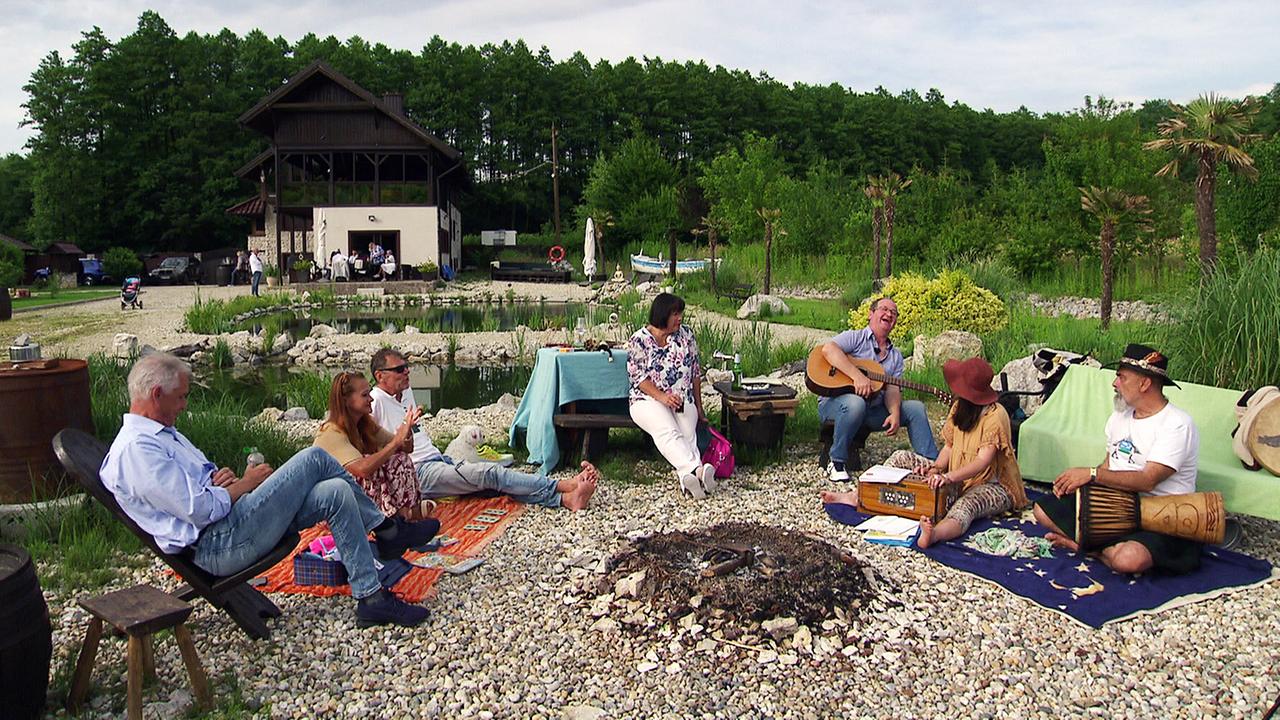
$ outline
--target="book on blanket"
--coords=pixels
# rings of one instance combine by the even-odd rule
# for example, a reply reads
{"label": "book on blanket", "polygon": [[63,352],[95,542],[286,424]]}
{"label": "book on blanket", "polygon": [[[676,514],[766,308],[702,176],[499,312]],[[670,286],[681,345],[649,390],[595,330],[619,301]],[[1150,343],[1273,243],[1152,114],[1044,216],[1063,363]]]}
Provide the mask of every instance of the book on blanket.
{"label": "book on blanket", "polygon": [[870,467],[859,476],[859,482],[874,483],[896,484],[900,482],[912,472],[908,469],[897,468],[879,464]]}
{"label": "book on blanket", "polygon": [[919,527],[919,521],[891,515],[878,515],[872,517],[856,526],[855,530],[863,532],[863,539],[867,541],[882,544],[904,546],[910,546],[913,542]]}

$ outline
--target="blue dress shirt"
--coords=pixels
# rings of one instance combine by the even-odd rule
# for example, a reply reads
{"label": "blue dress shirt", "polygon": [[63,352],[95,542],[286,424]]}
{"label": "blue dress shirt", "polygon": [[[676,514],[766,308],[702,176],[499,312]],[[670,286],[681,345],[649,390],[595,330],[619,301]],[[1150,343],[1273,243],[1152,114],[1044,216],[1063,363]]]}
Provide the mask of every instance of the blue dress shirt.
{"label": "blue dress shirt", "polygon": [[207,457],[176,429],[140,415],[130,413],[123,416],[123,427],[112,444],[100,470],[100,478],[128,516],[153,537],[163,552],[176,553],[195,543],[202,529],[226,516],[230,512],[232,501],[228,491],[212,484],[212,476],[217,468]]}
{"label": "blue dress shirt", "polygon": [[[832,340],[843,352],[856,358],[869,359],[880,363],[888,376],[901,378],[905,369],[905,362],[902,354],[889,340],[887,348],[880,348],[872,331],[868,326],[858,330],[847,330],[835,336]],[[878,393],[867,402],[872,406],[884,403],[883,393]]]}

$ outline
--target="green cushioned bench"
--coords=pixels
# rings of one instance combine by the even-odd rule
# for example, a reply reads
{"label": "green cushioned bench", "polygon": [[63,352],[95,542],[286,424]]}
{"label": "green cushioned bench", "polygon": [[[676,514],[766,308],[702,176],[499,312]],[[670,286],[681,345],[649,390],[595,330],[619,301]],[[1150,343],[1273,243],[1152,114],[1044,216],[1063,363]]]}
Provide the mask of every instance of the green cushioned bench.
{"label": "green cushioned bench", "polygon": [[[1075,466],[1091,466],[1101,462],[1106,453],[1103,429],[1113,407],[1115,371],[1071,365],[1061,383],[1045,404],[1021,425],[1017,457],[1024,478],[1050,483],[1064,469]],[[1237,425],[1234,408],[1241,391],[1180,382],[1181,389],[1168,387],[1165,394],[1175,405],[1189,413],[1196,423],[1200,437],[1197,490],[1222,492],[1228,511],[1280,521],[1280,479],[1263,470],[1255,472],[1244,469],[1232,449],[1231,433]]]}

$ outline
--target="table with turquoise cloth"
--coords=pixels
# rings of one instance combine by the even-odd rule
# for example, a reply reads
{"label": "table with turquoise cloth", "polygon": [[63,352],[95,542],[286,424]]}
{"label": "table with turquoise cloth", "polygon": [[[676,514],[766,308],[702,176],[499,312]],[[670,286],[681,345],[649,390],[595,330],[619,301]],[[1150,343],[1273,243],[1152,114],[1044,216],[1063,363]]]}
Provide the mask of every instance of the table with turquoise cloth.
{"label": "table with turquoise cloth", "polygon": [[618,400],[620,407],[624,407],[629,390],[629,379],[627,373],[627,351],[610,350],[613,361],[609,361],[603,351],[562,352],[555,348],[543,348],[538,351],[534,368],[510,431],[510,443],[513,448],[522,443],[528,451],[528,463],[540,465],[539,472],[544,475],[552,472],[559,463],[561,454],[552,420],[563,404],[584,400]]}
{"label": "table with turquoise cloth", "polygon": [[[1062,470],[1070,467],[1098,465],[1106,456],[1104,426],[1113,409],[1115,371],[1073,365],[1045,404],[1021,425],[1019,433],[1018,462],[1024,478],[1051,483]],[[1165,394],[1174,405],[1189,413],[1196,424],[1200,440],[1198,463],[1197,491],[1220,491],[1229,511],[1280,521],[1280,479],[1265,471],[1245,470],[1233,451],[1231,434],[1237,424],[1234,407],[1242,392],[1180,381],[1181,389],[1166,386]]]}

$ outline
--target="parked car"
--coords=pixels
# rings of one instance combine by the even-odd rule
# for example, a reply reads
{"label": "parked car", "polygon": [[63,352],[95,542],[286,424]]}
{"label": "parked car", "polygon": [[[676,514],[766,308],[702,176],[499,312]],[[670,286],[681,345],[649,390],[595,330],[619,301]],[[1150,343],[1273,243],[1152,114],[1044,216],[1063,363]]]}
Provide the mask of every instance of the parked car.
{"label": "parked car", "polygon": [[105,274],[101,260],[96,258],[80,258],[81,269],[77,274],[77,280],[78,284],[87,286],[107,284],[112,283],[112,278]]}
{"label": "parked car", "polygon": [[199,284],[199,261],[191,256],[172,256],[164,259],[159,266],[152,270],[148,275],[151,284]]}

